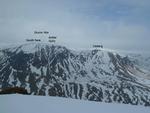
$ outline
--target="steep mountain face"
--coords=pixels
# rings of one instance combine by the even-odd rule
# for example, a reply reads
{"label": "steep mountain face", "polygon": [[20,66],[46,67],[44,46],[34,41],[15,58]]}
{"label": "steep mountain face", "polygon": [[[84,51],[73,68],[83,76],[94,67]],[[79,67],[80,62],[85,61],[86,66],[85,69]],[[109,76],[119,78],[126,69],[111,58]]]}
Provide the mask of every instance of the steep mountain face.
{"label": "steep mountain face", "polygon": [[129,104],[150,106],[150,84],[149,73],[147,73],[136,66],[134,61],[129,58],[131,57],[124,56],[120,56],[119,54],[106,51],[102,50],[95,50],[83,51],[79,52],[73,51],[61,46],[56,46],[45,44],[26,44],[19,46],[5,49],[1,50],[0,55],[0,88],[15,87],[22,87],[28,90],[28,93],[35,95],[44,95],[64,97],[71,98],[87,100],[96,101],[111,102]]}

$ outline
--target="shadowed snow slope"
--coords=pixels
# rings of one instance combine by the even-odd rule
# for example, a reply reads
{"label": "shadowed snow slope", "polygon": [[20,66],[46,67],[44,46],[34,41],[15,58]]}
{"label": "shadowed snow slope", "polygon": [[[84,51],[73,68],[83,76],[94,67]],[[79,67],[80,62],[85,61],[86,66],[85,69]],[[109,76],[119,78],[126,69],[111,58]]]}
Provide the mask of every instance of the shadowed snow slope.
{"label": "shadowed snow slope", "polygon": [[148,107],[136,106],[127,105],[113,104],[112,103],[110,104],[86,101],[77,100],[73,99],[68,99],[56,97],[31,96],[15,95],[6,95],[4,96],[0,96],[0,113],[149,113],[149,109],[150,110]]}

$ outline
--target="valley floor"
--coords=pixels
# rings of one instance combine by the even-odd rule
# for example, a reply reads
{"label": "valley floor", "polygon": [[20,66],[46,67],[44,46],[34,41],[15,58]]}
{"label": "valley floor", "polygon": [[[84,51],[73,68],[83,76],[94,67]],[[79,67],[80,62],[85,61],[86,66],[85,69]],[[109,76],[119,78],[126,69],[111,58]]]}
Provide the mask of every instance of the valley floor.
{"label": "valley floor", "polygon": [[14,94],[12,95],[1,95],[0,98],[0,113],[149,113],[150,109],[149,107],[139,106],[128,105],[103,103],[101,102],[95,102],[71,99],[56,97],[37,96],[30,96],[24,95]]}

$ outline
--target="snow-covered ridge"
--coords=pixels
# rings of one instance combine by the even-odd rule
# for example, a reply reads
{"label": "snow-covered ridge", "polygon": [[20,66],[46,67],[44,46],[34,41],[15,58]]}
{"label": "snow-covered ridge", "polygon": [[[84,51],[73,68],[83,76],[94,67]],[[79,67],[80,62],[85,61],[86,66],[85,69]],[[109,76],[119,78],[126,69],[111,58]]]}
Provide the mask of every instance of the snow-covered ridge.
{"label": "snow-covered ridge", "polygon": [[[1,48],[3,49],[1,50],[8,49],[11,51],[16,51],[17,53],[17,50],[24,51],[26,53],[31,53],[35,52],[40,49],[43,48],[48,47],[46,46],[50,47],[54,46],[53,44],[47,43],[26,43],[22,44],[13,44],[9,46],[10,45]],[[56,46],[54,47],[59,47],[60,49],[60,46],[59,45],[55,45]]]}

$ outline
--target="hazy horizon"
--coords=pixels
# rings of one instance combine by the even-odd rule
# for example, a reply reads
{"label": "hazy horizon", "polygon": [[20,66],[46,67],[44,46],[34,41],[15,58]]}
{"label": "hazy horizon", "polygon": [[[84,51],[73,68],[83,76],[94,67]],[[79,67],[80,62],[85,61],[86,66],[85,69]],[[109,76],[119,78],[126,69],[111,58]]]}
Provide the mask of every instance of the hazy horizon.
{"label": "hazy horizon", "polygon": [[7,44],[24,43],[26,38],[33,38],[40,37],[42,41],[47,41],[46,36],[45,35],[37,36],[32,32],[37,31],[47,31],[51,33],[49,35],[57,36],[57,44],[61,44],[68,47],[73,48],[88,48],[92,46],[90,45],[97,44],[102,44],[106,47],[114,50],[135,51],[144,52],[149,50],[150,46],[149,41],[150,31],[149,33],[150,27],[150,13],[149,15],[150,7],[150,1],[148,0],[102,0],[41,0],[43,1],[37,0],[14,0],[12,1],[6,0],[4,1],[0,1],[0,45]]}

